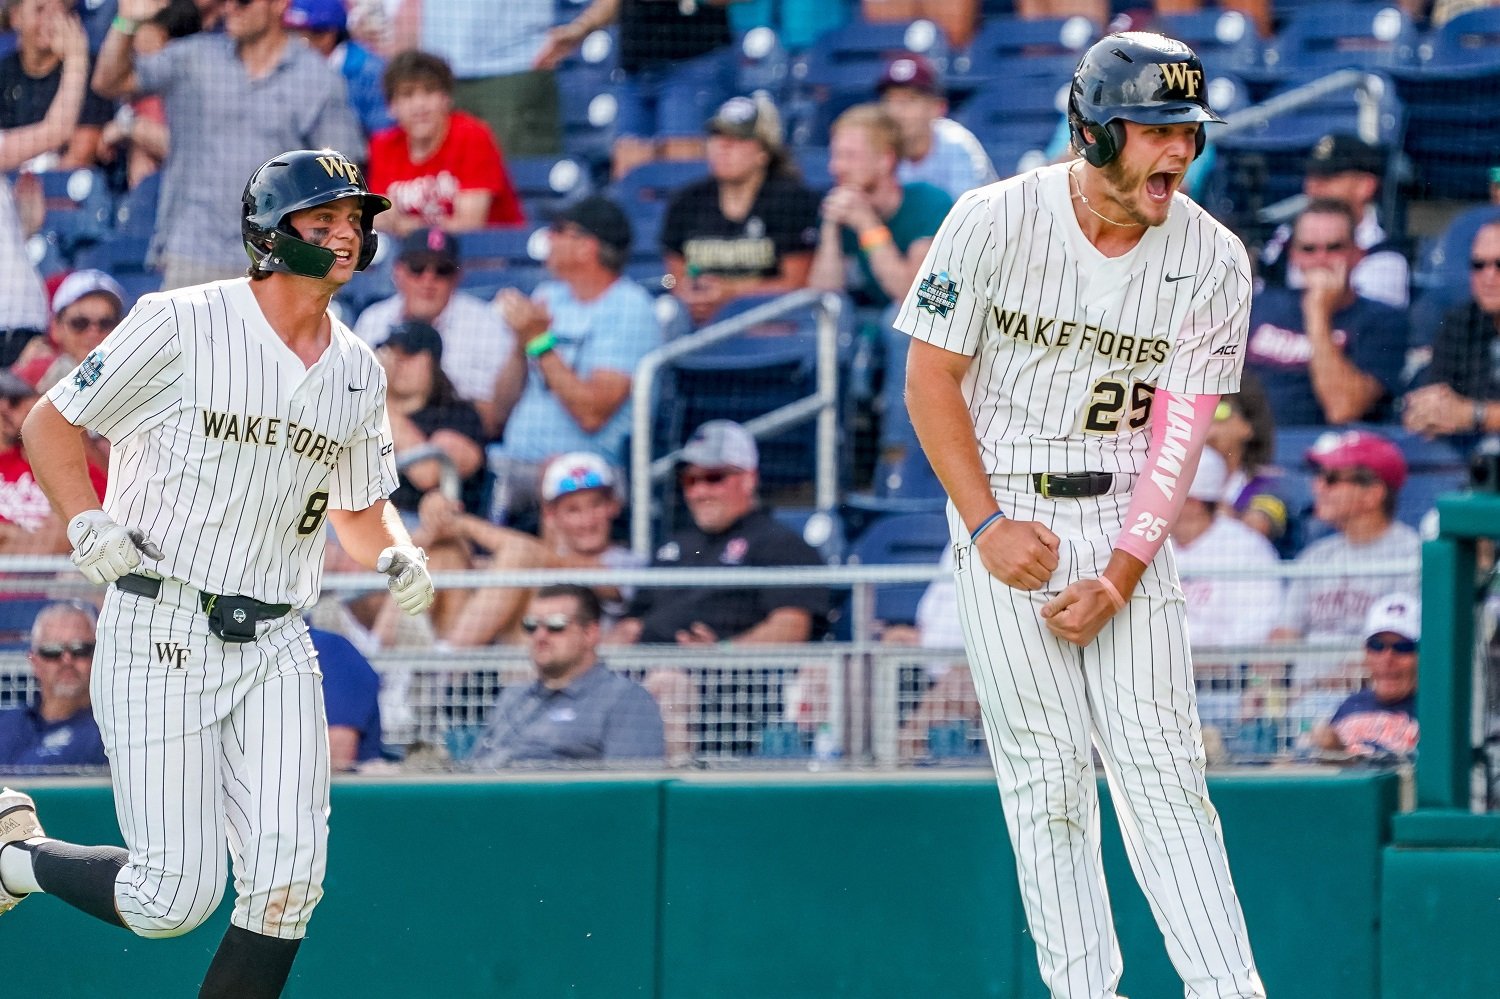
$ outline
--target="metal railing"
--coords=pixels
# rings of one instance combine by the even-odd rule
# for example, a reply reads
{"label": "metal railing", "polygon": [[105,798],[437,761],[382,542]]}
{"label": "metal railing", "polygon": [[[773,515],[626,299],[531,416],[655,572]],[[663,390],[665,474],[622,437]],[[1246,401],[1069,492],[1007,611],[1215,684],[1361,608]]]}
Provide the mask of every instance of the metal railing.
{"label": "metal railing", "polygon": [[679,448],[653,461],[651,457],[658,375],[676,359],[714,346],[759,325],[812,305],[816,313],[816,393],[770,411],[744,424],[758,440],[812,419],[816,419],[815,468],[815,503],[819,510],[832,510],[838,502],[837,462],[838,410],[838,320],[844,304],[837,294],[804,288],[670,342],[646,355],[635,368],[632,389],[631,498],[631,547],[638,553],[649,554],[651,547],[652,485],[669,477],[681,452]]}

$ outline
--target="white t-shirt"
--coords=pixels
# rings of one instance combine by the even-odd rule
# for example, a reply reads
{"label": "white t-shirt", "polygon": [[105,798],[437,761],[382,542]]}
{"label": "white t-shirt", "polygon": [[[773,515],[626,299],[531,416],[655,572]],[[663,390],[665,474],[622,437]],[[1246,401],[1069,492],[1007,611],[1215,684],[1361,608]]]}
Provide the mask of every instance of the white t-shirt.
{"label": "white t-shirt", "polygon": [[[477,297],[457,290],[432,325],[442,336],[443,346],[442,368],[461,396],[471,402],[489,400],[493,394],[497,376],[514,355],[515,337],[496,309]],[[373,347],[385,340],[391,327],[402,319],[404,299],[399,295],[369,305],[360,315],[354,329],[355,334]]]}
{"label": "white t-shirt", "polygon": [[998,176],[989,156],[977,138],[965,127],[950,119],[940,118],[932,123],[932,143],[927,155],[919,161],[902,160],[898,165],[897,176],[901,183],[926,182],[943,189],[956,199],[969,190],[995,182]]}
{"label": "white t-shirt", "polygon": [[1265,537],[1232,516],[1219,515],[1205,532],[1188,545],[1172,540],[1182,589],[1186,597],[1190,640],[1197,645],[1226,645],[1265,642],[1279,622],[1282,603],[1282,582],[1279,578],[1251,579],[1205,578],[1202,570],[1229,567],[1248,569],[1263,568],[1269,573],[1278,569],[1279,557]]}
{"label": "white t-shirt", "polygon": [[0,330],[23,328],[45,330],[49,323],[49,304],[44,284],[28,254],[11,187],[7,179],[0,175]]}

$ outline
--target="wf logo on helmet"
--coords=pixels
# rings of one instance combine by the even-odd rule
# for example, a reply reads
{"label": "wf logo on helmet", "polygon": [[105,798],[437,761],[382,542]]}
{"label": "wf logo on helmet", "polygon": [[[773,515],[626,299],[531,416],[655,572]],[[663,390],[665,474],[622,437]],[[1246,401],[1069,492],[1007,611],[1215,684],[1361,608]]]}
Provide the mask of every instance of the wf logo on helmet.
{"label": "wf logo on helmet", "polygon": [[1181,92],[1186,98],[1196,98],[1201,85],[1203,74],[1202,70],[1192,68],[1189,64],[1181,62],[1157,64],[1168,89]]}
{"label": "wf logo on helmet", "polygon": [[317,156],[316,161],[327,173],[329,177],[340,176],[352,184],[361,184],[358,167],[341,156],[333,155],[331,156]]}

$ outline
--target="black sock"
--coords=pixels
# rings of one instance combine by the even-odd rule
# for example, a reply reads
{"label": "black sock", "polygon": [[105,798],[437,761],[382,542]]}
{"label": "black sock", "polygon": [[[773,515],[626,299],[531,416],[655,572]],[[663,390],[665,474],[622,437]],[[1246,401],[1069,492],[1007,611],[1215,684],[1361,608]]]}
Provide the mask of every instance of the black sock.
{"label": "black sock", "polygon": [[128,851],[119,847],[97,846],[82,846],[56,841],[44,841],[34,844],[12,843],[30,852],[36,881],[45,892],[105,922],[122,928],[126,926],[116,910],[114,893],[116,876],[128,860]]}
{"label": "black sock", "polygon": [[280,939],[259,934],[231,925],[226,932],[208,970],[198,995],[199,999],[276,999],[281,995],[300,944],[301,939]]}

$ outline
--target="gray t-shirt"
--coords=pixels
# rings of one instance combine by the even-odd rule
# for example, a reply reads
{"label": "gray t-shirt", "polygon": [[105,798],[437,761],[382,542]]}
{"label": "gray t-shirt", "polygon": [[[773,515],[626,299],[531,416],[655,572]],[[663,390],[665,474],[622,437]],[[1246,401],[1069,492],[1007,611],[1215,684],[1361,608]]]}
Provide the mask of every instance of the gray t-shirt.
{"label": "gray t-shirt", "polygon": [[324,59],[298,38],[289,38],[279,62],[268,74],[252,81],[237,54],[233,40],[220,33],[203,33],[174,41],[155,54],[136,58],[135,69],[141,93],[162,95],[171,147],[163,166],[159,208],[147,262],[160,267],[164,255],[230,268],[249,265],[240,230],[241,198],[247,180],[264,161],[288,150],[331,147],[355,162],[365,159],[365,147],[358,123],[348,104],[343,81]]}
{"label": "gray t-shirt", "polygon": [[477,742],[468,762],[472,769],[496,768],[518,763],[587,763],[629,761],[660,764],[664,756],[664,734],[660,709],[651,694],[635,682],[598,664],[560,690],[551,690],[539,681],[503,688],[489,724]]}
{"label": "gray t-shirt", "polygon": [[1420,572],[1415,568],[1407,574],[1371,574],[1364,567],[1377,563],[1410,560],[1414,564],[1420,556],[1421,541],[1417,532],[1407,525],[1396,521],[1381,537],[1362,544],[1352,543],[1340,533],[1314,541],[1296,559],[1297,566],[1313,565],[1328,570],[1328,575],[1290,580],[1286,598],[1283,622],[1309,640],[1361,640],[1365,617],[1369,607],[1382,597],[1393,592],[1420,593]]}

